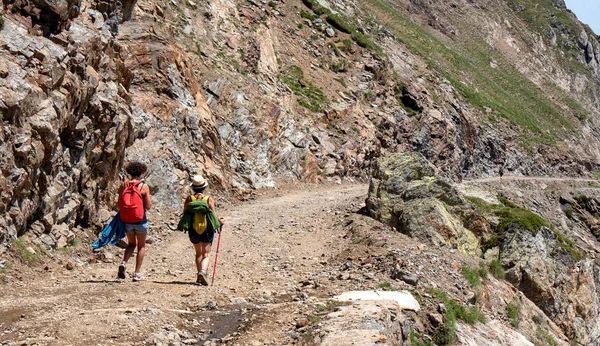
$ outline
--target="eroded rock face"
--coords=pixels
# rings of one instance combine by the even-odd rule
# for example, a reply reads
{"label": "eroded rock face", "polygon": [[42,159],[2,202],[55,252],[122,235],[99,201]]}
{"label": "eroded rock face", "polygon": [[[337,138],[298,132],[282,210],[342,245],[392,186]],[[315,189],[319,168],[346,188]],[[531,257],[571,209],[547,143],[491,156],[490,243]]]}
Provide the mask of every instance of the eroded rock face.
{"label": "eroded rock face", "polygon": [[[42,232],[50,232],[55,224],[65,224],[72,227],[77,220],[84,225],[92,221],[99,202],[113,197],[105,192],[112,185],[118,171],[113,169],[122,162],[125,147],[131,144],[135,136],[131,121],[131,111],[126,81],[129,72],[123,65],[119,53],[120,47],[112,42],[110,35],[79,18],[72,23],[69,31],[56,35],[52,41],[40,36],[31,36],[26,27],[8,17],[0,33],[0,58],[7,67],[7,76],[0,80],[0,110],[4,116],[0,146],[2,152],[0,210],[11,211],[1,215],[0,240],[23,234],[28,227],[39,224]],[[85,16],[94,16],[94,10],[88,10]]]}
{"label": "eroded rock face", "polygon": [[69,27],[70,20],[78,16],[80,12],[81,0],[3,0],[4,7],[27,16],[31,19],[35,29],[40,31],[46,36],[59,33]]}
{"label": "eroded rock face", "polygon": [[560,243],[556,234],[550,229],[542,226],[534,236],[530,231],[521,229],[515,225],[508,229],[505,240],[500,249],[499,257],[502,264],[507,269],[505,278],[521,291],[561,328],[570,339],[575,340],[583,345],[598,345],[598,331],[600,308],[599,300],[600,296],[599,276],[600,268],[596,260],[588,259],[578,262]]}
{"label": "eroded rock face", "polygon": [[435,169],[423,156],[417,153],[404,153],[385,156],[377,160],[370,184],[367,202],[367,208],[374,218],[390,225],[399,231],[411,236],[425,239],[436,245],[444,245],[474,255],[480,255],[480,241],[472,231],[466,228],[463,219],[474,219],[481,218],[476,212],[451,184],[436,174]]}

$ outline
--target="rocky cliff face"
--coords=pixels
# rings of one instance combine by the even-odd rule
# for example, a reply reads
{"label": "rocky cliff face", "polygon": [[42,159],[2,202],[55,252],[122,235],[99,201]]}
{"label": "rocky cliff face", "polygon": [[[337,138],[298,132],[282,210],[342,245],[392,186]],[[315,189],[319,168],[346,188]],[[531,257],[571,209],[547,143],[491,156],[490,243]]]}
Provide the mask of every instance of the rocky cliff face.
{"label": "rocky cliff face", "polygon": [[[3,1],[0,40],[2,139],[0,218],[0,243],[30,230],[54,248],[65,229],[102,225],[114,205],[116,184],[123,178],[121,168],[125,160],[140,159],[150,164],[149,183],[159,205],[178,208],[190,174],[203,173],[217,190],[243,194],[253,189],[276,186],[282,182],[340,180],[346,177],[365,178],[373,159],[386,152],[419,151],[450,179],[493,174],[501,162],[512,172],[531,174],[578,174],[594,168],[600,156],[596,143],[597,85],[590,76],[597,76],[596,57],[597,38],[577,22],[565,21],[564,10],[554,6],[555,27],[566,26],[567,30],[553,47],[521,15],[533,7],[515,3],[517,10],[499,3],[460,2],[442,5],[424,1],[319,3],[314,1],[239,1],[179,2],[29,1]],[[462,51],[475,45],[477,54],[490,53],[484,62],[496,80],[538,91],[514,106],[523,109],[541,109],[548,119],[517,113],[493,95],[510,97],[522,94],[520,89],[491,93],[475,72],[480,64]],[[467,64],[462,74],[455,74],[455,66],[421,53],[423,48],[442,56],[455,56],[457,64]],[[573,48],[569,64],[560,64],[562,47]],[[482,41],[468,41],[470,27],[479,29]],[[408,29],[430,47],[422,47],[409,40]],[[585,33],[576,44],[569,41],[580,27]],[[495,16],[499,8],[511,15],[504,22]],[[576,100],[566,97],[565,92],[582,91]],[[485,26],[490,21],[469,19],[493,17],[494,27]],[[540,62],[553,69],[539,69]]]}

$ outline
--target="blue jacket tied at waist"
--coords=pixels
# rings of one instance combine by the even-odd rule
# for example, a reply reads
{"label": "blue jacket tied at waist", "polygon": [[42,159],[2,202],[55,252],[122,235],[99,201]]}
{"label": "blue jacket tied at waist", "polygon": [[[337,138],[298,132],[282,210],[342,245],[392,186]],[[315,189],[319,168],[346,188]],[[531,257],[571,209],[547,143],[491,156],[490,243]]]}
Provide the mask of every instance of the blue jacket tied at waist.
{"label": "blue jacket tied at waist", "polygon": [[121,218],[118,212],[113,219],[103,230],[99,239],[95,241],[92,245],[92,249],[96,250],[107,245],[109,243],[114,246],[118,243],[118,241],[125,237],[126,234],[123,222],[119,219]]}

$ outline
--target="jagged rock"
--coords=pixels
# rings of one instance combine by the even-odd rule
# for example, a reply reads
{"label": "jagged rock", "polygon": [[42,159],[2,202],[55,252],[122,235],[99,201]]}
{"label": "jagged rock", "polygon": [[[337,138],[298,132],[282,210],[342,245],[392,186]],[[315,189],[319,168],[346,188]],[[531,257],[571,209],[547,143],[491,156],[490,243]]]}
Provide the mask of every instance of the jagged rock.
{"label": "jagged rock", "polygon": [[304,317],[300,318],[296,321],[296,327],[297,329],[302,328],[308,325],[309,323],[308,319]]}
{"label": "jagged rock", "polygon": [[418,279],[417,275],[405,271],[397,268],[396,267],[392,273],[392,278],[396,280],[400,280],[405,282],[411,285],[416,286],[418,283]]}
{"label": "jagged rock", "polygon": [[436,328],[442,325],[443,325],[443,316],[440,314],[432,313],[428,313],[427,316],[431,323],[434,328]]}
{"label": "jagged rock", "polygon": [[9,73],[9,69],[4,59],[0,58],[0,78],[5,78],[7,77]]}
{"label": "jagged rock", "polygon": [[589,259],[578,262],[567,249],[569,245],[559,239],[556,233],[548,228],[542,227],[534,234],[513,224],[507,231],[505,240],[500,249],[500,261],[506,269],[506,279],[521,291],[562,328],[567,336],[583,344],[592,344],[597,337],[596,326],[600,323],[598,298],[600,297],[600,287],[598,283],[600,267],[593,261]]}

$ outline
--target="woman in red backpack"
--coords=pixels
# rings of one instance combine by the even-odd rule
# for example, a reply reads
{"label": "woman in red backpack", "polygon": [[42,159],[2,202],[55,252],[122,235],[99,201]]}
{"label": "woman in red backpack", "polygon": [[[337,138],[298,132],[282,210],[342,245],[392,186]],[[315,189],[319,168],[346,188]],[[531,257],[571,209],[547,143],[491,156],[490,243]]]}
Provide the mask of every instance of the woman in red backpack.
{"label": "woman in red backpack", "polygon": [[128,245],[125,252],[123,261],[118,270],[118,277],[122,279],[126,279],[126,265],[136,248],[138,249],[135,270],[133,276],[133,281],[142,281],[147,279],[140,272],[145,253],[146,238],[148,229],[148,222],[146,216],[146,211],[150,209],[152,205],[149,187],[142,180],[142,175],[147,171],[147,166],[141,162],[133,161],[128,164],[125,171],[130,175],[131,179],[123,183],[119,190],[119,196],[120,218],[124,225],[125,231],[128,241]]}

